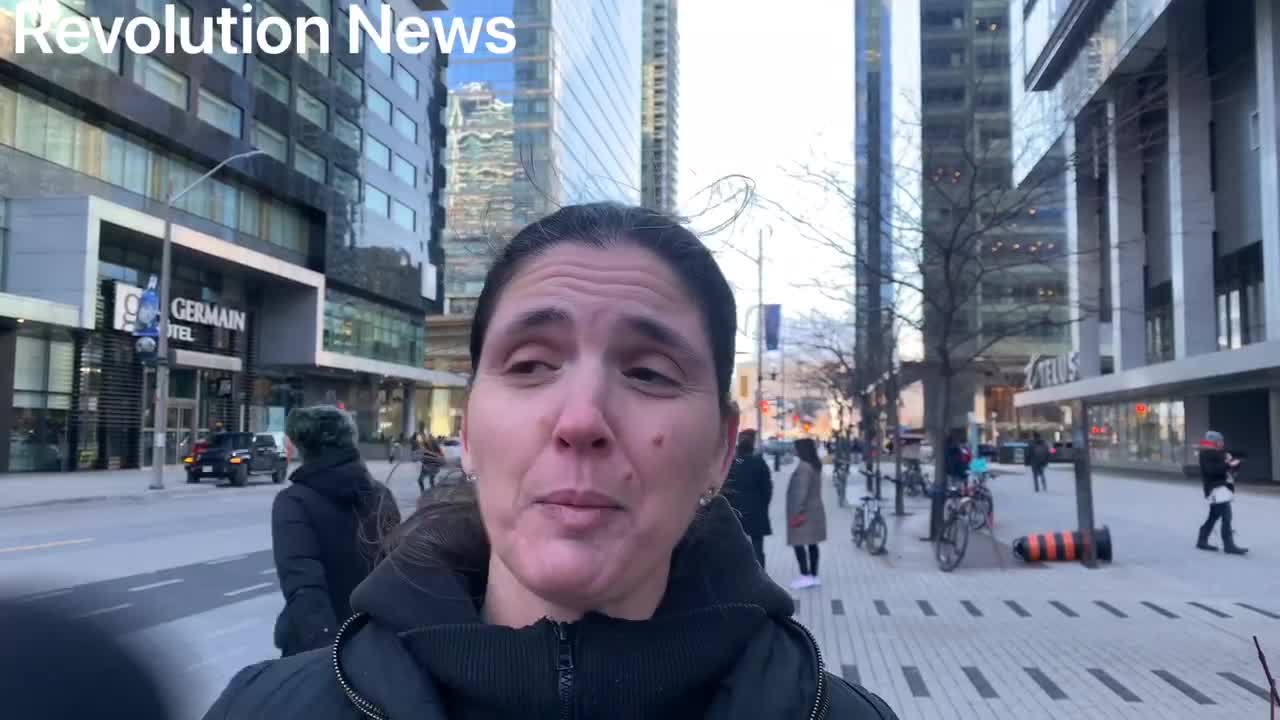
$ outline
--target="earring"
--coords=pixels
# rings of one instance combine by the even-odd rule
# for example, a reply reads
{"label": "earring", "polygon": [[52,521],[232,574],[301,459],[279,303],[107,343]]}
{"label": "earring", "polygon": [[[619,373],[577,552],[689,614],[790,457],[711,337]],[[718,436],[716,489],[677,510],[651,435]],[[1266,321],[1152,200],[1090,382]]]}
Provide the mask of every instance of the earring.
{"label": "earring", "polygon": [[478,479],[478,476],[472,472],[468,472],[465,476],[466,480],[471,483],[475,483]]}
{"label": "earring", "polygon": [[698,502],[700,507],[707,507],[718,493],[717,488],[709,488],[706,492],[699,497]]}

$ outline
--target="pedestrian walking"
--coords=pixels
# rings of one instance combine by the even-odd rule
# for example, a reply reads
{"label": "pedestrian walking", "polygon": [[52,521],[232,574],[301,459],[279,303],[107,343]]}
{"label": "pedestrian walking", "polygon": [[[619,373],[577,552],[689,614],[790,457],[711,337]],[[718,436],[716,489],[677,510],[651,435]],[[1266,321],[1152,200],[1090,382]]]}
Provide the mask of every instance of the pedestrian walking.
{"label": "pedestrian walking", "polygon": [[1209,512],[1205,523],[1200,527],[1197,547],[1202,550],[1217,551],[1217,547],[1208,542],[1217,521],[1221,519],[1221,533],[1224,553],[1243,555],[1249,551],[1235,544],[1232,523],[1232,504],[1234,497],[1234,480],[1241,461],[1225,450],[1225,438],[1220,432],[1208,431],[1200,443],[1199,460],[1204,495],[1209,504]]}
{"label": "pedestrian walking", "polygon": [[519,231],[493,261],[477,302],[468,345],[473,373],[461,432],[462,464],[472,480],[428,495],[430,501],[391,536],[391,554],[351,596],[355,614],[329,649],[254,666],[240,672],[206,715],[207,720],[352,720],[361,717],[426,720],[469,718],[718,718],[867,720],[897,718],[880,699],[824,669],[814,637],[794,620],[795,601],[763,572],[722,487],[732,463],[739,419],[731,398],[737,313],[732,290],[708,250],[691,231],[657,211],[604,204],[565,207]]}
{"label": "pedestrian walking", "polygon": [[381,558],[380,540],[401,521],[392,492],[371,477],[356,447],[356,429],[350,416],[332,405],[293,410],[286,422],[287,435],[302,453],[302,465],[290,475],[291,486],[275,495],[272,512],[273,553],[285,605],[276,623],[276,645],[287,656],[330,645],[341,622],[351,615],[350,594]]}
{"label": "pedestrian walking", "polygon": [[1033,476],[1034,492],[1040,492],[1043,488],[1047,493],[1047,480],[1045,471],[1050,459],[1050,448],[1039,432],[1034,432],[1032,441],[1028,450],[1029,454],[1028,460]]}
{"label": "pedestrian walking", "polygon": [[769,512],[773,489],[771,474],[767,464],[755,449],[757,434],[755,430],[747,429],[739,433],[736,449],[736,456],[730,468],[724,491],[726,499],[738,513],[743,530],[751,540],[754,552],[761,568],[765,567],[764,538],[772,533]]}
{"label": "pedestrian walking", "polygon": [[795,441],[796,453],[799,461],[789,481],[786,513],[788,520],[787,543],[794,548],[801,576],[791,583],[792,588],[799,589],[820,585],[819,572],[819,544],[826,540],[826,516],[821,494],[822,485],[821,480],[822,466],[817,454],[815,442],[809,438],[802,438]]}
{"label": "pedestrian walking", "polygon": [[420,463],[420,470],[417,480],[420,490],[420,494],[425,494],[429,487],[434,488],[436,478],[444,464],[444,457],[442,448],[436,438],[425,432],[425,424],[420,422],[418,431],[415,437],[415,447]]}

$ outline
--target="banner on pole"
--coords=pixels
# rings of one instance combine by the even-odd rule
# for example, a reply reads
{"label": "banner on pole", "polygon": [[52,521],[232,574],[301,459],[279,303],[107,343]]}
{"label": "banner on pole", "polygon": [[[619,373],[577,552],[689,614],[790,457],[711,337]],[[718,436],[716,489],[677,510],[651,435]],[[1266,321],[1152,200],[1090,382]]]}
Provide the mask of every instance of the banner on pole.
{"label": "banner on pole", "polygon": [[765,305],[765,336],[766,350],[778,350],[780,342],[781,305],[777,304]]}

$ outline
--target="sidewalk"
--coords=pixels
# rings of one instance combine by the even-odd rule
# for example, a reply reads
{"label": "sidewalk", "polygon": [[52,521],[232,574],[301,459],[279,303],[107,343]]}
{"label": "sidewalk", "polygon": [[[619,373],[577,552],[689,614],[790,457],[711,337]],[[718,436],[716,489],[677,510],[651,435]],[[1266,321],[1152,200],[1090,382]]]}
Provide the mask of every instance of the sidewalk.
{"label": "sidewalk", "polygon": [[[152,468],[49,473],[0,474],[0,511],[68,504],[111,501],[124,502],[147,502],[204,495],[229,490],[226,484],[207,479],[198,484],[188,484],[182,466],[166,467],[163,490],[149,490],[153,475]],[[405,492],[414,485],[417,475],[417,463],[403,462],[393,470],[393,464],[384,460],[370,460],[367,464],[371,473],[378,481],[391,483],[396,490]],[[241,491],[264,492],[263,488],[282,488],[271,484],[269,476],[252,476],[248,487],[235,489]],[[290,466],[290,473],[299,465],[295,463]]]}

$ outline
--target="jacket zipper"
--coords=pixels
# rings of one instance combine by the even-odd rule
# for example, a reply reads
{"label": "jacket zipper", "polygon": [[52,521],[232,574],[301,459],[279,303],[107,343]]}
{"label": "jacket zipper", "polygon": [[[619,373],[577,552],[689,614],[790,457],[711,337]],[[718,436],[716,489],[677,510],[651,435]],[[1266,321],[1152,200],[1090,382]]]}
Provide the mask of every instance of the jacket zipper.
{"label": "jacket zipper", "polygon": [[814,703],[809,716],[809,720],[825,720],[829,712],[830,696],[825,667],[821,651],[816,639],[806,626],[793,619],[789,619],[791,623],[801,630],[808,639],[813,648],[817,662],[817,690]]}
{"label": "jacket zipper", "polygon": [[554,621],[553,625],[558,641],[557,662],[559,703],[560,709],[559,716],[561,720],[572,720],[572,694],[574,679],[574,667],[572,653],[572,645],[568,626],[564,623]]}
{"label": "jacket zipper", "polygon": [[356,630],[367,621],[367,616],[363,614],[356,614],[344,622],[337,632],[332,648],[331,656],[333,668],[339,684],[350,702],[362,715],[373,720],[388,720],[388,716],[380,707],[359,695],[351,685],[340,665],[340,651],[348,638],[348,634]]}

